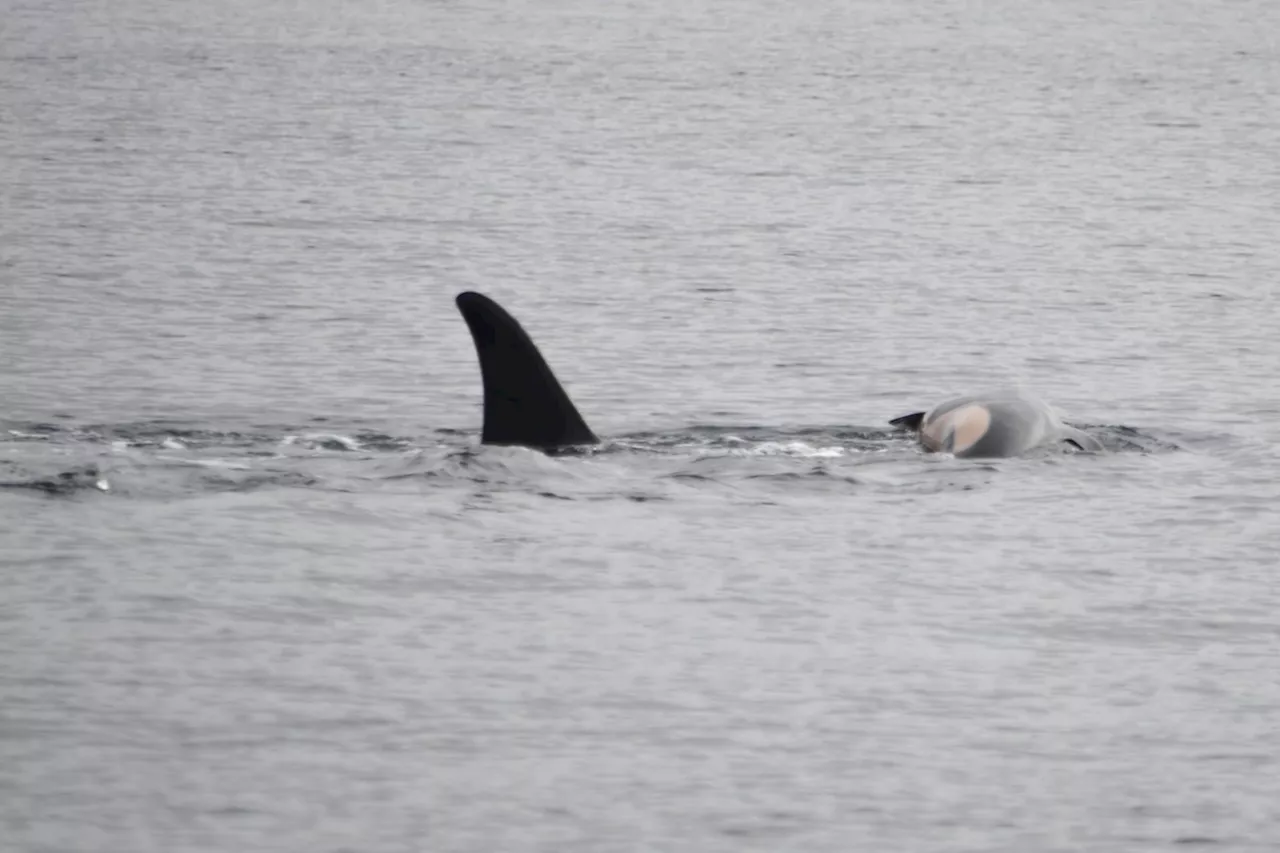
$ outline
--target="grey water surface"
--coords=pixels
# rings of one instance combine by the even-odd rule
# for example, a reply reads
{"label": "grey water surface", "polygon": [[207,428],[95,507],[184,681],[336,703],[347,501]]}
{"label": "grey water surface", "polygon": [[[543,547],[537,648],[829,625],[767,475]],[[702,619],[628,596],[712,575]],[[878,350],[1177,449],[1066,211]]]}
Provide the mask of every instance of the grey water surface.
{"label": "grey water surface", "polygon": [[[1267,0],[738,2],[129,0],[0,0],[0,849],[17,853],[180,851],[1119,851],[1280,849],[1280,525],[1280,311],[1280,5]],[[480,385],[474,350],[452,300],[463,289],[492,295],[525,324],[604,445],[565,456],[478,446]],[[1105,443],[1106,454],[1049,451],[993,462],[924,455],[886,421],[958,393],[1009,386],[1037,393]]]}

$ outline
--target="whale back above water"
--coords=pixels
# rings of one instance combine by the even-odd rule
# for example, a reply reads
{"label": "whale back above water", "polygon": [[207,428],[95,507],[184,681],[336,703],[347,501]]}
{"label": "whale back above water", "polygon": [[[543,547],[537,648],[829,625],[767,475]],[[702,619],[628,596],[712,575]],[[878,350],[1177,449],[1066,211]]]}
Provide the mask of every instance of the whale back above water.
{"label": "whale back above water", "polygon": [[958,457],[970,458],[1015,456],[1047,444],[1066,443],[1081,450],[1096,451],[1103,449],[1097,440],[1080,430],[1065,424],[1051,407],[1036,398],[1017,392],[998,392],[958,397],[942,402],[926,412],[917,412],[891,420],[889,424],[917,432],[921,444],[927,451],[950,453]]}

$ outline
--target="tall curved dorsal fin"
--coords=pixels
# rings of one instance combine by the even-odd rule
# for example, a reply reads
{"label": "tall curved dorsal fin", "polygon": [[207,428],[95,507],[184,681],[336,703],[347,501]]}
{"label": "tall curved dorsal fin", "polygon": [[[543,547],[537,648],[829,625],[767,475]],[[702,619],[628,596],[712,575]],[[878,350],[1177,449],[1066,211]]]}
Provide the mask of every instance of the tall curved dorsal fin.
{"label": "tall curved dorsal fin", "polygon": [[484,391],[482,444],[518,445],[541,449],[572,445],[597,444],[598,439],[586,424],[529,336],[512,316],[494,301],[478,293],[464,292],[456,296],[456,303],[470,330],[479,360]]}

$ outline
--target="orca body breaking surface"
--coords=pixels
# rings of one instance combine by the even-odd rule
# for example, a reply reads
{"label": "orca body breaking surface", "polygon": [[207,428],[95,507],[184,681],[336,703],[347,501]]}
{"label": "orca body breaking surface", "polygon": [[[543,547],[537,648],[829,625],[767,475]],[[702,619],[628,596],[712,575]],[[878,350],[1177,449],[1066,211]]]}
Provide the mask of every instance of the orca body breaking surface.
{"label": "orca body breaking surface", "polygon": [[[473,291],[458,294],[455,302],[469,328],[479,360],[484,392],[482,444],[515,445],[547,451],[562,447],[599,444],[599,439],[589,428],[534,343],[515,318],[493,300]],[[1034,398],[1012,392],[954,398],[927,411],[909,414],[889,421],[894,426],[916,432],[924,449],[967,457],[1015,456],[1046,444],[1065,442],[1083,450],[1097,451],[1103,448],[1096,438],[1063,423],[1052,409]]]}
{"label": "orca body breaking surface", "polygon": [[891,425],[917,432],[922,447],[931,452],[943,452],[966,458],[1017,456],[1038,447],[1064,442],[1079,449],[1096,452],[1103,449],[1099,441],[1080,430],[1065,424],[1051,407],[1035,398],[1015,392],[963,396],[943,402],[926,412],[917,412],[891,420]]}

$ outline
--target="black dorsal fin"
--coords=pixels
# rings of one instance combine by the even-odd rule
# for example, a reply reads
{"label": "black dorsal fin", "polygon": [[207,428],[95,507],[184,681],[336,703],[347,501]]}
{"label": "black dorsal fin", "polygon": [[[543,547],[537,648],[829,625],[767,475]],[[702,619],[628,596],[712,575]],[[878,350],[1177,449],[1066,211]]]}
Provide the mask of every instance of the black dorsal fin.
{"label": "black dorsal fin", "polygon": [[456,303],[471,332],[479,360],[484,391],[482,443],[525,446],[539,449],[598,443],[598,439],[588,427],[529,336],[512,316],[494,301],[478,293],[464,292],[457,296]]}

